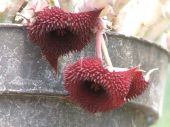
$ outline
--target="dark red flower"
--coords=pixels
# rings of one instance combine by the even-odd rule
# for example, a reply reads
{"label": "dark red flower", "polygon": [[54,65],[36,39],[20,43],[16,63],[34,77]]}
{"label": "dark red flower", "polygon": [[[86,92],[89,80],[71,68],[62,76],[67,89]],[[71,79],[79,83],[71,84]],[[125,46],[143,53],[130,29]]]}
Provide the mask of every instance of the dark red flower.
{"label": "dark red flower", "polygon": [[94,34],[93,30],[97,22],[98,18],[99,15],[102,9],[93,11],[76,13],[71,13],[65,12],[59,8],[57,7],[53,7],[51,8],[45,8],[44,10],[37,12],[35,12],[35,22],[31,24],[27,27],[30,39],[41,48],[42,52],[46,57],[55,70],[56,72],[57,70],[57,61],[58,57],[70,52],[74,52],[79,51],[89,43]]}
{"label": "dark red flower", "polygon": [[131,99],[142,94],[148,86],[149,84],[150,83],[146,81],[141,71],[135,71],[133,75],[133,78],[131,83],[129,92],[126,98],[129,99]]}
{"label": "dark red flower", "polygon": [[120,107],[126,103],[126,97],[129,91],[130,86],[134,71],[136,71],[136,68],[133,68],[126,71],[120,72],[109,72],[107,69],[103,68],[101,60],[96,58],[85,58],[79,60],[74,64],[67,67],[66,68],[64,72],[64,76],[65,88],[68,91],[69,95],[69,99],[76,102],[80,104],[80,106],[90,112],[103,112]]}

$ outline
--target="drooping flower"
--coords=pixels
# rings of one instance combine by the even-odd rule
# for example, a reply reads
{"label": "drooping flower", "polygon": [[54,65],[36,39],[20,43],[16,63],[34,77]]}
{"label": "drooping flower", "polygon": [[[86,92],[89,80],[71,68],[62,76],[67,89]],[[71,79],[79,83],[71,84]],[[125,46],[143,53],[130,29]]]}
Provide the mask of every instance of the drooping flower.
{"label": "drooping flower", "polygon": [[126,71],[116,72],[110,72],[105,68],[102,65],[102,63],[100,59],[96,58],[86,58],[78,60],[75,64],[67,66],[64,72],[64,76],[65,88],[68,91],[70,100],[74,101],[80,104],[80,106],[90,112],[103,112],[120,107],[126,103],[126,97],[129,92],[130,86],[134,72],[136,71],[136,68],[133,68]]}
{"label": "drooping flower", "polygon": [[49,8],[48,7],[43,10],[38,12],[35,12],[35,22],[32,23],[27,27],[30,39],[37,45],[41,48],[42,52],[54,69],[57,71],[57,61],[58,57],[70,52],[76,52],[82,50],[90,41],[94,35],[94,31],[93,30],[97,22],[98,18],[99,15],[102,9],[87,12],[73,13],[65,12],[59,8],[55,7]]}

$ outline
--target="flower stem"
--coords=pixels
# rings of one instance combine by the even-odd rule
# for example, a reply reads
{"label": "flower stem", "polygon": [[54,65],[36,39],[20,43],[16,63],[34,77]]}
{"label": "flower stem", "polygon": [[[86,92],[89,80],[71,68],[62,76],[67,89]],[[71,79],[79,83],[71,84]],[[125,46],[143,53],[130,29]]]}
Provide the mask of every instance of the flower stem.
{"label": "flower stem", "polygon": [[103,40],[103,32],[100,30],[98,30],[96,34],[96,56],[102,60],[102,54],[101,47]]}
{"label": "flower stem", "polygon": [[99,19],[98,24],[96,36],[96,53],[97,57],[101,59],[102,61],[102,50],[105,58],[105,60],[106,62],[109,67],[109,69],[113,70],[111,69],[113,69],[113,65],[110,58],[106,45],[105,40],[103,36],[104,32],[104,30],[106,27],[106,25],[102,19]]}
{"label": "flower stem", "polygon": [[113,65],[110,58],[106,45],[105,41],[103,37],[103,34],[102,36],[102,40],[103,40],[101,44],[103,53],[107,64],[109,67],[113,68]]}

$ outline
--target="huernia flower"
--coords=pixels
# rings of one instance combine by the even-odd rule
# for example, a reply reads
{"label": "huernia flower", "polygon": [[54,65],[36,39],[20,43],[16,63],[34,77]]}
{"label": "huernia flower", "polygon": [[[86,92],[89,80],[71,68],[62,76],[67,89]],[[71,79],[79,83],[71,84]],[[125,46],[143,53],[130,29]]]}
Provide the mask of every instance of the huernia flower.
{"label": "huernia flower", "polygon": [[104,68],[100,59],[96,58],[85,58],[79,60],[74,64],[70,65],[65,69],[64,74],[65,89],[68,91],[70,99],[80,104],[80,106],[90,112],[103,112],[118,108],[122,106],[127,102],[126,97],[129,92],[131,82],[132,82],[134,72],[136,71],[136,68],[132,68],[126,71],[114,72],[116,71],[110,72],[105,68]]}
{"label": "huernia flower", "polygon": [[57,7],[46,7],[41,11],[35,12],[34,16],[35,20],[33,23],[29,23],[28,27],[27,28],[29,35],[30,39],[37,45],[41,48],[42,52],[52,66],[55,70],[57,73],[57,63],[58,57],[59,57],[68,53],[72,52],[76,52],[82,50],[90,41],[94,35],[94,29],[98,19],[98,17],[102,9],[86,12],[75,13],[65,12],[61,9]]}

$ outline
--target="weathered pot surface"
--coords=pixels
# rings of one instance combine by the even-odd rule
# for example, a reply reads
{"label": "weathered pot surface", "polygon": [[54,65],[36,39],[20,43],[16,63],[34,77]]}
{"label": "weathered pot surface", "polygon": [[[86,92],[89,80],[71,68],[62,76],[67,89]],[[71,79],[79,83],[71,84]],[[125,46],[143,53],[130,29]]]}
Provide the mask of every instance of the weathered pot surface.
{"label": "weathered pot surface", "polygon": [[136,66],[141,64],[141,68],[147,71],[154,68],[159,68],[159,71],[151,75],[150,84],[149,88],[140,96],[136,99],[132,101],[122,108],[108,113],[98,113],[94,115],[87,113],[78,107],[58,99],[56,97],[66,95],[67,91],[64,91],[62,74],[64,67],[82,57],[91,56],[95,56],[94,43],[92,43],[85,48],[82,52],[70,54],[59,59],[58,72],[56,76],[52,69],[52,68],[48,63],[45,58],[43,58],[39,48],[29,41],[25,27],[21,25],[11,24],[0,24],[0,73],[1,71],[0,80],[0,117],[0,126],[12,126],[16,127],[20,126],[25,127],[30,126],[43,127],[41,126],[53,127],[55,126],[60,127],[68,125],[71,127],[76,126],[81,127],[85,126],[90,127],[109,126],[137,125],[143,127],[153,123],[157,120],[160,113],[162,104],[166,77],[166,72],[169,60],[169,53],[162,48],[154,44],[144,40],[113,33],[107,33],[108,41],[108,49],[114,66],[121,67],[125,67]]}

